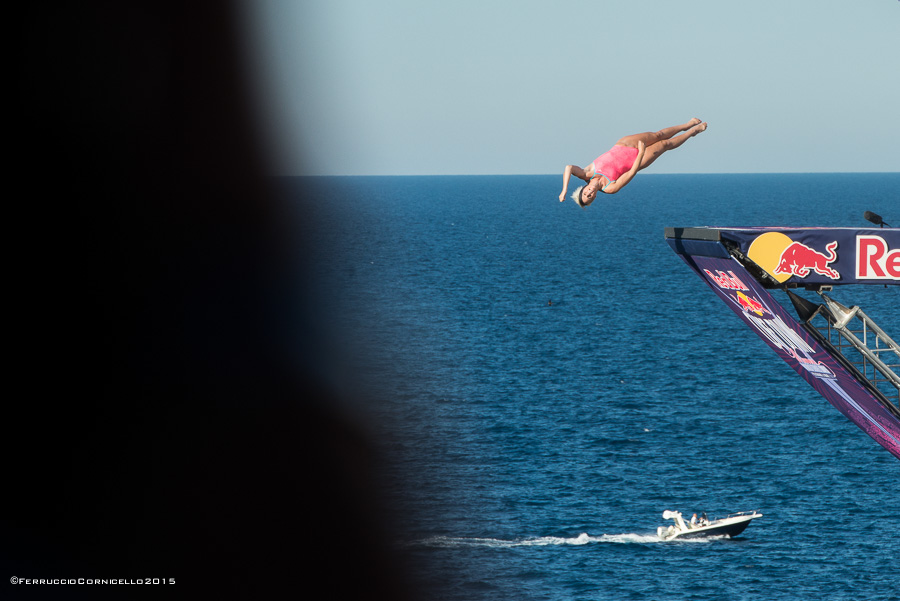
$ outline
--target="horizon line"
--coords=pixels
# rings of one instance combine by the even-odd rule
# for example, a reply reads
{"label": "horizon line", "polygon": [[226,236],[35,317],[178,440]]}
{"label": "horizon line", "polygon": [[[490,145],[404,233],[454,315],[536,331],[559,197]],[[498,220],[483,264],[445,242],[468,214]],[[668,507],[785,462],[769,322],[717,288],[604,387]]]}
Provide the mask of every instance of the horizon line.
{"label": "horizon line", "polygon": [[[559,176],[559,173],[452,173],[443,174],[436,173],[432,174],[266,174],[266,177],[506,177]],[[642,174],[642,178],[647,176],[716,175],[879,175],[900,174],[900,171],[800,171],[796,172],[687,172],[653,173]]]}

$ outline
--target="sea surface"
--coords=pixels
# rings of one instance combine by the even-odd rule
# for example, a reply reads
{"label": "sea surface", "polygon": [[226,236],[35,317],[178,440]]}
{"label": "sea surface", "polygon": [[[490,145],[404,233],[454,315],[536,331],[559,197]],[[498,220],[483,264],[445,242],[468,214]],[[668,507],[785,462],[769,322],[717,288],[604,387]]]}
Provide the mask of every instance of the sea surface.
{"label": "sea surface", "polygon": [[[379,448],[386,525],[419,598],[441,600],[742,600],[900,600],[900,462],[843,417],[751,332],[666,245],[665,226],[872,226],[862,218],[867,209],[900,226],[900,174],[641,175],[619,194],[602,197],[586,210],[558,199],[561,176],[279,178],[315,286],[306,300],[322,318],[315,325],[332,343],[320,350],[321,370],[346,397],[345,411],[361,423]],[[764,515],[738,537],[661,543],[654,534],[666,509],[722,517],[732,512],[758,510]],[[836,300],[861,307],[895,338],[900,338],[900,286],[854,286],[834,289]]]}

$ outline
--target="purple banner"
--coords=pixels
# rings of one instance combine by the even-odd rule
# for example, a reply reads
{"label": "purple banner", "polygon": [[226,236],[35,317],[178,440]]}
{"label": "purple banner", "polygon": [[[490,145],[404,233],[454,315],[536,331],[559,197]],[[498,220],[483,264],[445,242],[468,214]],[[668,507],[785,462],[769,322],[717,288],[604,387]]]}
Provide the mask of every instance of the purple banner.
{"label": "purple banner", "polygon": [[723,301],[787,363],[830,403],[896,457],[900,460],[900,421],[895,417],[800,325],[735,259],[699,256],[680,256],[694,269]]}
{"label": "purple banner", "polygon": [[742,253],[761,267],[780,283],[793,284],[877,284],[900,285],[900,228],[863,229],[853,228],[717,228],[722,238],[737,243]]}

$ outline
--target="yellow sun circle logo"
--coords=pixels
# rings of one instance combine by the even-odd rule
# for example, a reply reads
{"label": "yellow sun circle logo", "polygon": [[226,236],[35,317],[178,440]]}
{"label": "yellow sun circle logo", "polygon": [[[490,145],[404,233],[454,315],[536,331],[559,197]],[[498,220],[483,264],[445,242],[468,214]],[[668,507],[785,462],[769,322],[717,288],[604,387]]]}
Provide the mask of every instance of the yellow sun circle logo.
{"label": "yellow sun circle logo", "polygon": [[794,242],[786,235],[779,232],[766,232],[755,239],[748,248],[747,256],[781,284],[792,276],[791,272],[785,273],[776,273],[782,253]]}

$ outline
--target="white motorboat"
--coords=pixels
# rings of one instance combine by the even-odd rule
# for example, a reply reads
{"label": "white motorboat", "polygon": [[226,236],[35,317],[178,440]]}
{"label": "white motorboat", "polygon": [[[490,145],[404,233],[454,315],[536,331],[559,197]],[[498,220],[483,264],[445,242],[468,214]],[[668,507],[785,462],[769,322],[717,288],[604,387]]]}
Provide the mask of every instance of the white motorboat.
{"label": "white motorboat", "polygon": [[753,519],[763,516],[756,511],[735,513],[723,518],[710,521],[702,518],[698,521],[685,522],[680,512],[665,510],[662,515],[664,519],[672,519],[676,523],[667,527],[659,527],[656,534],[663,540],[724,536],[733,537],[741,534]]}

